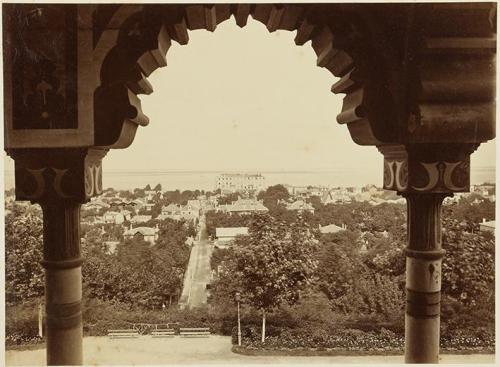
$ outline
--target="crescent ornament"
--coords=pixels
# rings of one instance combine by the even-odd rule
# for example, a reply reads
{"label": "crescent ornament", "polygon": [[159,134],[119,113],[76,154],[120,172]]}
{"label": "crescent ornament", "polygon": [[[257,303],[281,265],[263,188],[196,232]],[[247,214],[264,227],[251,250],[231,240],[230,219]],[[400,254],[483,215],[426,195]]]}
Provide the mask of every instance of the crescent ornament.
{"label": "crescent ornament", "polygon": [[420,187],[412,186],[413,189],[417,191],[429,191],[434,188],[437,184],[439,180],[439,177],[438,162],[433,162],[435,163],[420,163],[425,169],[427,171],[428,177],[428,183],[425,187]]}
{"label": "crescent ornament", "polygon": [[386,170],[384,173],[387,175],[383,178],[386,180],[385,185],[386,188],[392,188],[394,184],[395,179],[394,170],[394,161],[387,161],[389,162],[385,162],[386,166]]}
{"label": "crescent ornament", "polygon": [[54,170],[55,174],[53,185],[55,191],[60,197],[65,198],[69,198],[73,196],[69,195],[65,194],[62,188],[62,179],[65,174],[68,170],[69,169],[61,169],[51,168]]}
{"label": "crescent ornament", "polygon": [[444,173],[443,178],[444,185],[448,188],[453,191],[463,191],[467,189],[467,187],[465,186],[459,187],[454,185],[452,177],[453,173],[455,170],[462,162],[449,163],[450,162],[444,162],[445,164],[445,169]]}
{"label": "crescent ornament", "polygon": [[33,177],[35,179],[36,185],[35,191],[31,194],[24,194],[24,196],[28,199],[34,199],[38,198],[42,196],[45,190],[45,181],[43,176],[43,172],[47,169],[46,168],[38,169],[31,169],[27,168],[26,171],[30,173]]}
{"label": "crescent ornament", "polygon": [[96,194],[98,195],[102,193],[102,172],[101,165],[96,165],[93,167],[94,173],[94,189]]}

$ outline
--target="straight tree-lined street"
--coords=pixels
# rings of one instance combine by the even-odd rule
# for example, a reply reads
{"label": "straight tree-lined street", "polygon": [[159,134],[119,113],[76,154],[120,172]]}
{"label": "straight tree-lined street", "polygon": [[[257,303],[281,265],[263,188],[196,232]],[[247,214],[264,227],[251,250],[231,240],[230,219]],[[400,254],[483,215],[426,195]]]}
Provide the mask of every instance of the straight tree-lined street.
{"label": "straight tree-lined street", "polygon": [[211,281],[210,277],[211,273],[210,266],[210,258],[212,250],[211,244],[207,237],[206,225],[204,216],[200,216],[199,236],[199,240],[194,243],[192,248],[189,262],[184,281],[180,304],[181,307],[187,307],[192,308],[201,306],[207,302],[207,285]]}

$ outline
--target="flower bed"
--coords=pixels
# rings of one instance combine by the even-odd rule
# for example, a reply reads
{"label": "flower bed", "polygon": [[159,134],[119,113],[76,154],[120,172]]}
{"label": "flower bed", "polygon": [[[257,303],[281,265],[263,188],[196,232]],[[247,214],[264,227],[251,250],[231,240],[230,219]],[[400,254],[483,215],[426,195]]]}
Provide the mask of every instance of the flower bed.
{"label": "flower bed", "polygon": [[[402,352],[404,348],[404,335],[383,328],[378,331],[364,331],[356,329],[343,329],[329,330],[320,326],[300,328],[295,329],[274,327],[267,331],[265,343],[261,343],[261,331],[259,326],[251,325],[242,328],[242,345],[249,349],[272,350],[297,350],[302,349],[319,350],[391,352]],[[442,335],[441,340],[441,346],[443,350],[456,351],[473,351],[494,350],[495,346],[494,333],[484,329],[471,334],[465,331],[456,332],[451,335]],[[237,331],[233,328],[233,344],[237,344]]]}

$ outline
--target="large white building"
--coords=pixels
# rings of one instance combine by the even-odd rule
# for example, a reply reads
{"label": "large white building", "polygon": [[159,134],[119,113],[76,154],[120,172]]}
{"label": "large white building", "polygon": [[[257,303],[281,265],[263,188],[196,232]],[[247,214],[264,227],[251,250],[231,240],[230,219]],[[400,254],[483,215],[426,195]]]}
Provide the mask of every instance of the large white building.
{"label": "large white building", "polygon": [[265,178],[260,174],[221,174],[216,181],[216,189],[220,189],[222,193],[235,192],[259,191],[265,189]]}

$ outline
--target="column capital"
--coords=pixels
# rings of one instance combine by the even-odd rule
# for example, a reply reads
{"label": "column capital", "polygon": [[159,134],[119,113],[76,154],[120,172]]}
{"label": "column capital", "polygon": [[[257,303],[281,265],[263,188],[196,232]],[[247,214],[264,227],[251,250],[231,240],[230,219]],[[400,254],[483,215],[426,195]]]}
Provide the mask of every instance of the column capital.
{"label": "column capital", "polygon": [[378,146],[379,151],[384,155],[384,177],[383,188],[387,190],[393,190],[403,193],[443,193],[468,192],[470,188],[470,154],[476,150],[479,144],[415,144]]}
{"label": "column capital", "polygon": [[17,149],[9,150],[8,154],[15,160],[15,176],[16,200],[28,200],[34,203],[64,202],[85,203],[92,197],[102,193],[102,159],[107,153],[107,149],[87,148],[58,148],[50,149]]}

